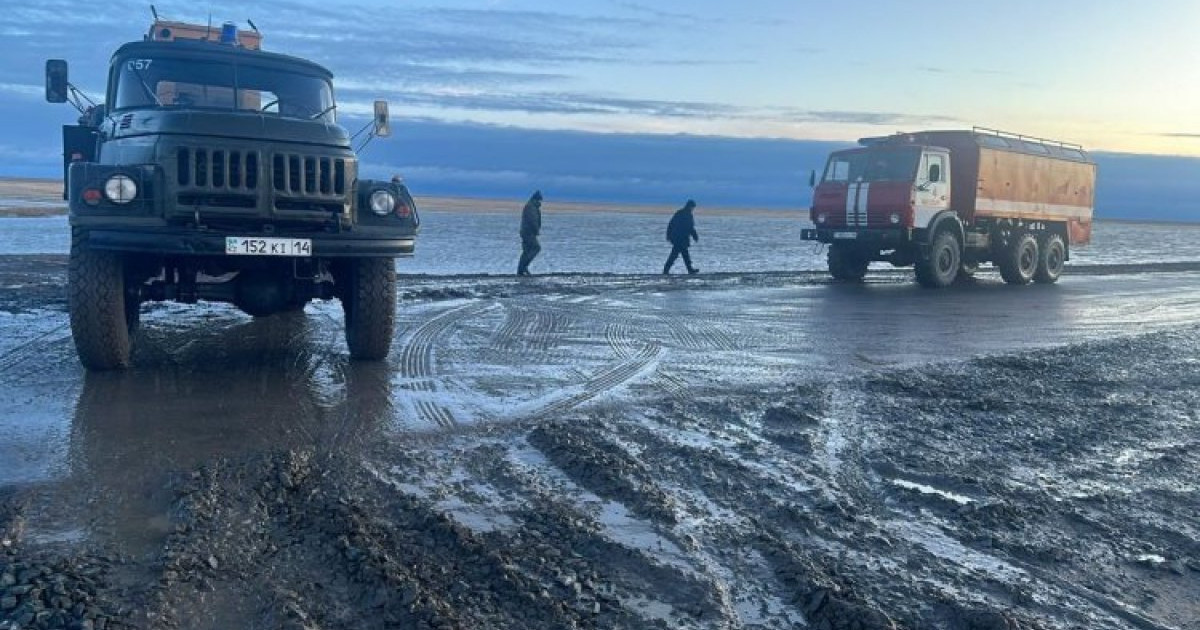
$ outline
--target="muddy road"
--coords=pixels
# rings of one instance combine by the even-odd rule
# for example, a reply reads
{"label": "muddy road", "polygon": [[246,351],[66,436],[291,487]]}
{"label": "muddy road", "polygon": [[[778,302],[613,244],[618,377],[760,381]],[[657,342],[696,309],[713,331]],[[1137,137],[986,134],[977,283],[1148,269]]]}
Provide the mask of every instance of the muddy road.
{"label": "muddy road", "polygon": [[1200,628],[1200,285],[1188,265],[1078,269],[1055,287],[1008,288],[992,273],[950,291],[922,291],[898,274],[874,273],[865,287],[830,286],[817,274],[411,278],[398,305],[402,332],[384,365],[348,362],[337,304],[313,304],[302,314],[255,320],[225,307],[152,306],[144,314],[132,371],[86,375],[75,360],[62,293],[63,257],[0,257],[0,628],[104,628],[1112,628]]}

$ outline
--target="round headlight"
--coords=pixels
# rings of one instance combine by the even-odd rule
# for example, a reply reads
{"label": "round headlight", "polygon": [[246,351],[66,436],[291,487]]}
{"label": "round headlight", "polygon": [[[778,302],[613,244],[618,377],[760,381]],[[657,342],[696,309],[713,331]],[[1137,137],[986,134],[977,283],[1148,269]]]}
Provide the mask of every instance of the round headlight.
{"label": "round headlight", "polygon": [[817,223],[821,223],[822,224],[826,222],[828,217],[826,213],[822,213],[818,215],[817,219]]}
{"label": "round headlight", "polygon": [[372,212],[380,216],[384,216],[390,213],[394,207],[396,202],[394,196],[390,191],[384,190],[377,190],[370,195],[370,207]]}
{"label": "round headlight", "polygon": [[116,204],[125,204],[130,202],[137,196],[137,185],[129,176],[117,174],[107,179],[104,186],[104,192],[109,201]]}
{"label": "round headlight", "polygon": [[892,213],[890,216],[890,222],[893,224],[899,224],[900,222],[900,215],[896,213]]}

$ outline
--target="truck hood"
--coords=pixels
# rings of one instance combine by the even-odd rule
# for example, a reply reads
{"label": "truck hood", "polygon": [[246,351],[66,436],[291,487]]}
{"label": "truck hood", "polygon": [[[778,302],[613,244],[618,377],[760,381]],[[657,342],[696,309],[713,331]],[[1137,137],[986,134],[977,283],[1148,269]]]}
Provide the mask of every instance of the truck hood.
{"label": "truck hood", "polygon": [[901,181],[878,181],[874,182],[823,182],[815,190],[809,219],[819,227],[828,228],[855,227],[868,228],[892,228],[900,226],[891,222],[890,218],[893,213],[898,213],[907,220],[910,210],[910,203],[914,183]]}
{"label": "truck hood", "polygon": [[260,114],[252,112],[202,111],[191,110],[173,111],[156,109],[114,113],[109,124],[109,139],[115,139],[151,135],[174,135],[205,136],[276,142],[291,142],[345,149],[350,148],[350,141],[346,130],[337,125],[319,121],[311,121]]}

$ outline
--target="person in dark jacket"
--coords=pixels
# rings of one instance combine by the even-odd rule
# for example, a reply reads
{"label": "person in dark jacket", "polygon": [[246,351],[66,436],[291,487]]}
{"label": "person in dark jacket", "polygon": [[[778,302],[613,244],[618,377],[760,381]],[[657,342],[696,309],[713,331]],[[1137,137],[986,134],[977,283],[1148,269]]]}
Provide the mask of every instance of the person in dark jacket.
{"label": "person in dark jacket", "polygon": [[541,209],[542,195],[540,191],[535,191],[523,208],[520,230],[520,235],[522,243],[522,253],[519,260],[517,272],[519,276],[530,276],[528,266],[541,250],[540,244],[538,240],[541,224]]}
{"label": "person in dark jacket", "polygon": [[667,227],[666,238],[672,245],[672,249],[663,269],[663,274],[669,274],[672,267],[677,258],[681,256],[687,268],[689,274],[699,273],[699,269],[693,266],[689,252],[689,248],[692,241],[698,241],[698,235],[695,229],[693,211],[696,206],[695,201],[689,199],[683,207],[674,213]]}

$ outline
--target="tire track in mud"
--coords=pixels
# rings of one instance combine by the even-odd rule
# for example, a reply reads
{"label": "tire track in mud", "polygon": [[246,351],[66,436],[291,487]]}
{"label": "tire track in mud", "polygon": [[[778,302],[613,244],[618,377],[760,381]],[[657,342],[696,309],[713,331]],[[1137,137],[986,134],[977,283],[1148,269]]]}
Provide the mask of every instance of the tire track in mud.
{"label": "tire track in mud", "polygon": [[543,418],[559,414],[604,394],[625,384],[660,356],[662,349],[658,344],[651,343],[645,345],[634,355],[601,371],[583,384],[580,391],[570,396],[552,402],[527,416],[533,418]]}
{"label": "tire track in mud", "polygon": [[[1083,352],[1038,351],[1025,354],[981,359],[928,373],[888,373],[857,379],[835,397],[821,422],[825,427],[815,460],[828,478],[832,495],[848,498],[867,524],[919,561],[909,578],[918,583],[956,581],[994,607],[1018,601],[1023,613],[1058,620],[1054,627],[1110,627],[1166,630],[1175,626],[1138,594],[1136,575],[1136,559],[1151,540],[1166,557],[1195,557],[1197,547],[1187,548],[1193,539],[1175,530],[1192,517],[1150,498],[1142,505],[1137,480],[1177,480],[1187,476],[1188,462],[1172,452],[1157,460],[1151,438],[1163,436],[1162,443],[1186,452],[1189,448],[1178,441],[1179,404],[1195,400],[1186,384],[1164,385],[1152,369],[1131,369],[1114,377],[1097,366],[1106,364]],[[1123,347],[1142,342],[1118,341],[1111,344],[1146,363],[1177,355],[1154,345],[1135,353]],[[1076,484],[1119,487],[1119,492],[1076,495]],[[1036,472],[1036,484],[1004,474],[1005,465]],[[1122,457],[1131,451],[1146,459],[1146,467]],[[967,380],[972,393],[946,385]],[[1073,579],[1077,571],[1094,571],[1088,580]],[[1155,516],[1175,525],[1156,530]],[[1153,581],[1168,582],[1170,573],[1162,569]],[[1044,415],[1055,419],[1031,424],[1026,419]],[[1174,571],[1183,577],[1189,565],[1176,563]],[[1013,382],[1042,384],[1012,389]],[[1057,408],[1046,400],[1071,400]],[[1167,587],[1165,592],[1176,598],[1187,597]],[[939,417],[962,419],[939,424]],[[983,472],[999,462],[1000,471]],[[1124,418],[1104,422],[1106,414]],[[996,451],[1007,458],[995,463]]]}
{"label": "tire track in mud", "polygon": [[49,366],[40,366],[34,359],[51,355],[53,349],[65,341],[69,342],[71,338],[69,323],[65,322],[40,333],[29,339],[19,343],[0,354],[0,375],[19,378],[34,375],[39,367],[49,370]]}
{"label": "tire track in mud", "polygon": [[[635,330],[630,317],[613,317],[605,324],[604,333],[606,341],[616,356],[622,359],[628,359],[634,356],[641,348],[634,335]],[[676,374],[666,371],[660,366],[655,370],[655,374],[648,380],[650,384],[672,398],[685,400],[689,397],[687,380]]]}
{"label": "tire track in mud", "polygon": [[[438,390],[438,385],[434,380],[436,373],[433,352],[439,339],[448,331],[460,322],[492,307],[492,303],[476,302],[459,307],[437,315],[414,329],[399,356],[399,372],[402,377],[411,380],[408,384],[402,385],[422,394],[432,394]],[[452,412],[443,406],[427,399],[416,400],[414,406],[419,416],[424,420],[438,426],[451,427],[457,424]]]}
{"label": "tire track in mud", "polygon": [[520,346],[523,338],[523,333],[528,329],[533,318],[529,309],[522,307],[505,305],[505,320],[495,332],[489,348],[490,354],[495,357],[500,358],[506,357],[509,351]]}
{"label": "tire track in mud", "polygon": [[[723,374],[743,380],[747,377],[774,380],[786,378],[796,368],[790,362],[775,360],[759,351],[761,343],[770,339],[778,346],[777,340],[764,333],[753,332],[747,335],[736,334],[729,331],[729,325],[739,318],[715,320],[704,314],[686,321],[670,316],[659,317],[666,327],[667,336],[677,342],[679,352],[673,353],[677,363],[694,371],[707,372],[718,362]],[[677,392],[679,388],[688,386],[686,380],[677,375],[673,383],[670,379],[659,382],[667,393]],[[740,318],[742,322],[755,322],[746,318]]]}

